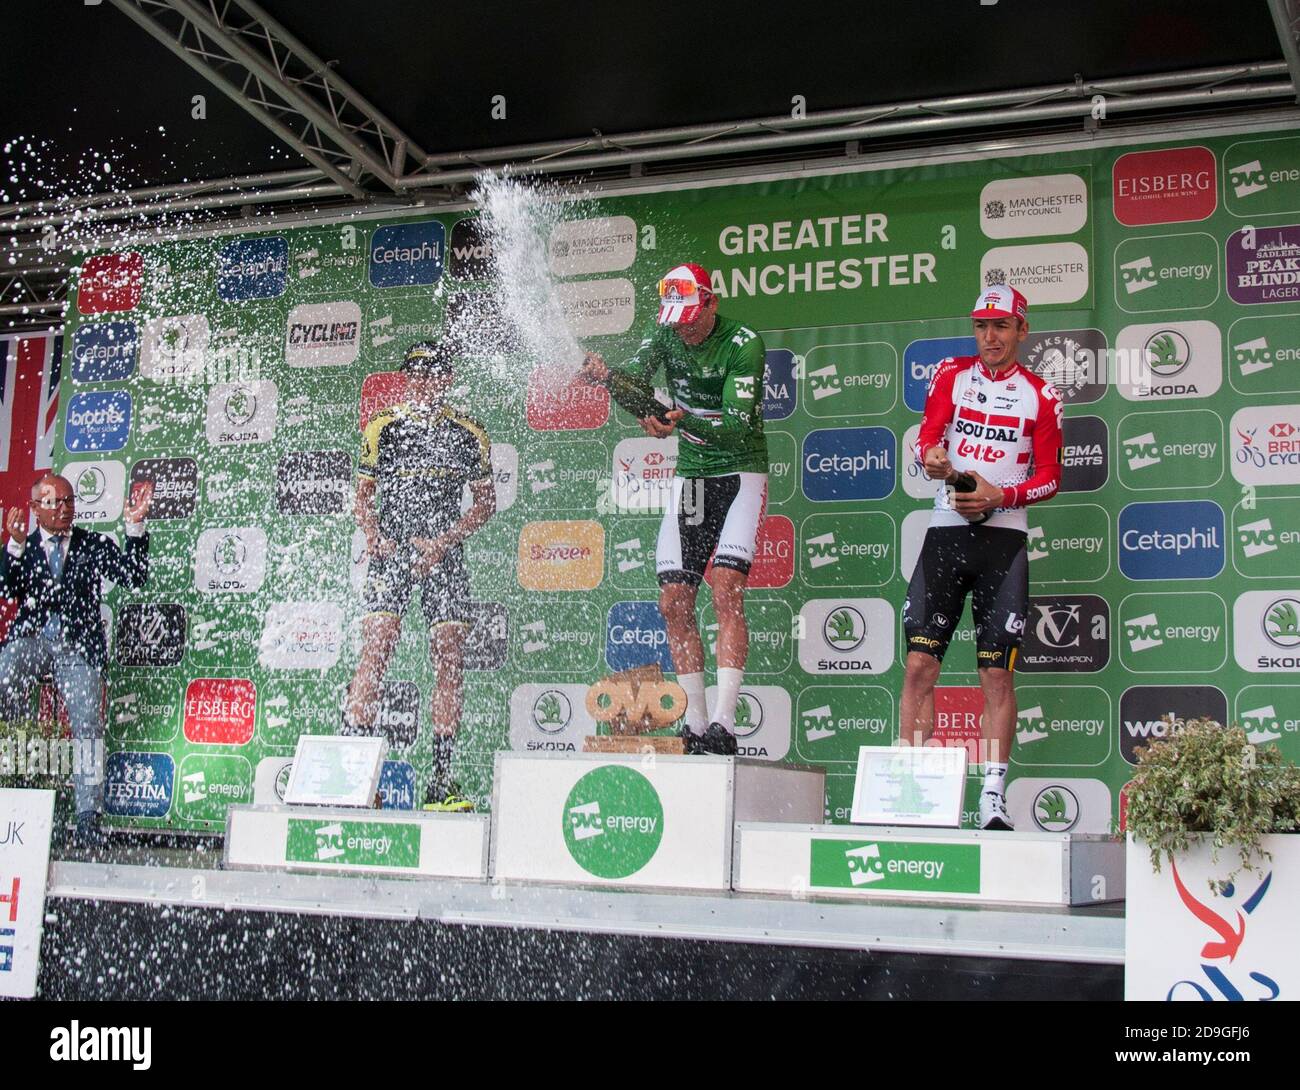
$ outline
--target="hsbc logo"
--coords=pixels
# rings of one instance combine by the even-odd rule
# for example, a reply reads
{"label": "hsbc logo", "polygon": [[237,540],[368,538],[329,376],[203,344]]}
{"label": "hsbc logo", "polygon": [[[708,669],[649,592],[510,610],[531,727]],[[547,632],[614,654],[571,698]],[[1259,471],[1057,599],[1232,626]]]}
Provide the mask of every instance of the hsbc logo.
{"label": "hsbc logo", "polygon": [[1229,183],[1232,187],[1237,198],[1244,198],[1268,190],[1269,184],[1260,161],[1256,159],[1229,168]]}
{"label": "hsbc logo", "polygon": [[1121,279],[1127,293],[1132,294],[1157,286],[1158,281],[1152,260],[1148,255],[1143,257],[1120,265]]}

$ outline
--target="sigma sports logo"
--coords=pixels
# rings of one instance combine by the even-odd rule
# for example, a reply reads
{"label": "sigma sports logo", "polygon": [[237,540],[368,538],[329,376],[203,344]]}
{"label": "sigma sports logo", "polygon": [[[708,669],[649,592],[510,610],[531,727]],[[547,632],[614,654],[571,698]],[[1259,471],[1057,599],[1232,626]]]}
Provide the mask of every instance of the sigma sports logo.
{"label": "sigma sports logo", "polygon": [[370,244],[369,279],[372,287],[385,288],[434,284],[441,278],[445,246],[445,227],[439,220],[430,220],[418,223],[384,226],[375,231]]}
{"label": "sigma sports logo", "polygon": [[216,446],[264,443],[274,438],[278,397],[277,385],[268,379],[252,382],[214,385],[208,392],[205,430],[209,444]]}
{"label": "sigma sports logo", "polygon": [[1122,509],[1119,516],[1120,570],[1129,579],[1141,580],[1213,578],[1222,570],[1225,562],[1225,523],[1223,509],[1211,501],[1179,501],[1163,503],[1134,503]]}
{"label": "sigma sports logo", "polygon": [[73,338],[71,376],[75,383],[119,381],[129,378],[135,373],[140,344],[138,329],[133,321],[86,323],[77,329]]}
{"label": "sigma sports logo", "polygon": [[1255,159],[1228,168],[1229,182],[1237,198],[1242,199],[1266,191],[1270,186],[1260,160]]}
{"label": "sigma sports logo", "polygon": [[613,672],[656,663],[664,670],[671,672],[673,668],[666,627],[656,602],[640,601],[618,602],[610,608],[607,617],[605,656],[607,665]]}
{"label": "sigma sports logo", "polygon": [[1125,690],[1120,701],[1120,752],[1128,763],[1136,765],[1138,750],[1153,741],[1166,738],[1172,730],[1193,719],[1207,717],[1221,723],[1227,721],[1227,700],[1223,691],[1211,686],[1136,686]]}
{"label": "sigma sports logo", "polygon": [[246,300],[275,298],[283,294],[286,288],[288,263],[288,245],[285,237],[242,239],[228,243],[218,252],[217,275],[217,294],[224,302],[235,302]]}
{"label": "sigma sports logo", "polygon": [[1126,226],[1133,226],[1205,220],[1217,206],[1217,172],[1214,154],[1206,147],[1188,146],[1155,151],[1130,153],[1120,156],[1114,164],[1112,175],[1113,212],[1117,221]]}
{"label": "sigma sports logo", "polygon": [[143,272],[143,254],[132,251],[127,253],[97,255],[87,258],[82,264],[78,280],[77,309],[83,315],[130,311],[138,305],[142,294]]}
{"label": "sigma sports logo", "polygon": [[397,810],[414,810],[416,806],[416,776],[414,768],[407,762],[386,760],[383,764],[378,789],[382,809]]}
{"label": "sigma sports logo", "polygon": [[282,456],[276,467],[277,508],[283,514],[326,515],[343,513],[350,505],[353,488],[351,455],[340,450],[293,451]]}
{"label": "sigma sports logo", "polygon": [[143,752],[120,752],[111,754],[107,758],[105,781],[105,809],[109,814],[117,816],[162,818],[171,810],[175,770],[174,760],[166,754]]}
{"label": "sigma sports logo", "polygon": [[75,521],[78,525],[102,522],[116,522],[121,516],[124,502],[126,470],[122,462],[112,461],[69,462],[63,469],[63,474],[72,484],[76,501]]}
{"label": "sigma sports logo", "polygon": [[1300,484],[1300,405],[1276,406],[1253,406],[1241,409],[1234,413],[1230,423],[1233,453],[1231,463],[1233,476],[1239,483],[1249,485]]}
{"label": "sigma sports logo", "polygon": [[801,457],[801,485],[806,498],[816,501],[837,501],[882,499],[894,491],[898,441],[890,429],[877,427],[814,430],[805,437]]}
{"label": "sigma sports logo", "polygon": [[121,606],[117,619],[114,640],[119,665],[131,667],[157,667],[174,666],[182,660],[186,644],[187,613],[184,606],[174,603],[148,604],[131,603]]}
{"label": "sigma sports logo", "polygon": [[264,668],[279,670],[327,670],[337,664],[343,647],[343,613],[341,607],[331,602],[279,602],[271,605],[267,611],[259,643],[258,663]]}
{"label": "sigma sports logo", "polygon": [[114,451],[122,449],[126,444],[131,422],[132,400],[130,393],[123,390],[109,391],[89,391],[74,395],[70,402],[64,430],[64,444],[70,452]]}
{"label": "sigma sports logo", "polygon": [[354,301],[330,302],[295,306],[288,316],[286,335],[285,361],[290,367],[303,368],[347,366],[357,359],[360,345],[361,309]]}
{"label": "sigma sports logo", "polygon": [[782,420],[791,416],[797,405],[797,385],[795,379],[797,359],[794,353],[787,349],[777,349],[765,351],[763,418],[765,421]]}
{"label": "sigma sports logo", "polygon": [[1119,266],[1121,274],[1121,280],[1127,293],[1131,295],[1158,285],[1158,280],[1152,260],[1148,255],[1129,262],[1123,263]]}
{"label": "sigma sports logo", "polygon": [[1084,492],[1097,490],[1105,484],[1109,475],[1108,460],[1109,434],[1107,426],[1101,418],[1089,416],[1067,417],[1063,422],[1063,441],[1061,454],[1062,474],[1060,490],[1064,492]]}
{"label": "sigma sports logo", "polygon": [[1104,599],[1096,595],[1032,596],[1028,615],[1024,627],[1024,638],[1017,665],[1022,672],[1094,672],[1105,668],[1110,658],[1110,608]]}
{"label": "sigma sports logo", "polygon": [[390,680],[383,683],[373,724],[374,729],[383,735],[392,750],[404,750],[414,745],[418,738],[420,719],[420,691],[415,683],[407,680]]}
{"label": "sigma sports logo", "polygon": [[251,680],[235,678],[197,678],[190,681],[185,692],[183,727],[184,738],[191,743],[241,746],[247,744],[253,737],[256,717],[257,687]]}
{"label": "sigma sports logo", "polygon": [[266,532],[260,527],[250,526],[208,528],[200,534],[195,550],[194,571],[194,588],[203,593],[251,593],[260,589],[265,579],[267,548]]}
{"label": "sigma sports logo", "polygon": [[892,666],[894,654],[894,612],[892,604],[879,598],[856,598],[852,599],[819,599],[806,602],[801,609],[797,624],[799,663],[806,672],[819,674],[879,674]]}
{"label": "sigma sports logo", "polygon": [[149,521],[189,519],[194,513],[198,495],[197,463],[192,458],[156,458],[137,461],[132,467],[130,477],[132,486],[139,482],[150,481],[154,487],[153,497],[149,513]]}
{"label": "sigma sports logo", "polygon": [[907,407],[916,412],[922,412],[933,377],[939,366],[946,359],[976,354],[978,348],[973,336],[923,339],[911,342],[904,351],[904,401]]}
{"label": "sigma sports logo", "polygon": [[494,259],[491,236],[482,230],[482,219],[476,215],[458,221],[452,226],[450,246],[450,275],[453,279],[476,281],[489,279],[493,272]]}

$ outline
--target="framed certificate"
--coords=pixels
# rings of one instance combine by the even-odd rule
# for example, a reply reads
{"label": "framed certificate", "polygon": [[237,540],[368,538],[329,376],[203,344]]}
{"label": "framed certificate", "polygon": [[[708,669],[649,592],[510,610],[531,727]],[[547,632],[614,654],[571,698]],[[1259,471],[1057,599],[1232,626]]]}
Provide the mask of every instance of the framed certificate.
{"label": "framed certificate", "polygon": [[320,736],[304,735],[299,737],[284,801],[292,805],[342,806],[372,808],[389,742],[383,737]]}
{"label": "framed certificate", "polygon": [[967,753],[964,747],[882,747],[862,746],[860,750],[850,820],[853,824],[930,826],[956,828],[960,826],[965,782]]}

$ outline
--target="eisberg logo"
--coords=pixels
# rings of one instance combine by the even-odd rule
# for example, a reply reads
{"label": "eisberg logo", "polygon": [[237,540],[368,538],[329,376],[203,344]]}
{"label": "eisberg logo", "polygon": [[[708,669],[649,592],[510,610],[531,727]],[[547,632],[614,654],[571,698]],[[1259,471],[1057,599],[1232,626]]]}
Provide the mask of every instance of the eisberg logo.
{"label": "eisberg logo", "polygon": [[254,299],[276,298],[284,293],[287,284],[288,252],[287,239],[277,236],[268,238],[243,239],[228,243],[218,252],[217,291],[222,301],[231,302]]}
{"label": "eisberg logo", "polygon": [[1127,578],[1139,580],[1213,578],[1222,570],[1225,560],[1224,510],[1212,501],[1178,501],[1161,503],[1137,503],[1126,506],[1119,514],[1120,569]]}
{"label": "eisberg logo", "polygon": [[133,321],[87,323],[78,328],[73,337],[71,377],[75,383],[119,381],[132,377],[136,368],[140,343],[139,333]]}
{"label": "eisberg logo", "polygon": [[253,738],[256,714],[257,688],[251,680],[236,678],[195,678],[189,682],[185,693],[183,728],[185,739],[191,743],[243,746]]}
{"label": "eisberg logo", "polygon": [[381,288],[434,284],[439,280],[442,274],[445,243],[445,227],[440,221],[430,220],[418,223],[384,226],[375,231],[370,244],[369,278],[372,287]]}
{"label": "eisberg logo", "polygon": [[1118,223],[1131,226],[1204,220],[1212,213],[1217,203],[1217,173],[1214,155],[1208,148],[1189,146],[1155,151],[1130,153],[1120,156],[1114,164],[1112,175],[1113,212]]}
{"label": "eisberg logo", "polygon": [[132,409],[132,397],[127,391],[89,391],[74,395],[69,404],[64,437],[65,446],[71,452],[116,451],[125,447],[130,428]]}

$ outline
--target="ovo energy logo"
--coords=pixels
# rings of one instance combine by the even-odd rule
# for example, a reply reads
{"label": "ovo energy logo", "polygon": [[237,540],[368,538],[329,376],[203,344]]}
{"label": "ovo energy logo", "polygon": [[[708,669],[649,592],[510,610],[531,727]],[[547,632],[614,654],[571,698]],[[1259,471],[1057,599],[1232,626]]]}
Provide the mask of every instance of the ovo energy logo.
{"label": "ovo energy logo", "polygon": [[587,872],[600,878],[621,879],[637,873],[653,858],[662,840],[664,820],[663,808],[656,790],[649,780],[637,770],[621,765],[607,765],[595,769],[580,778],[569,793],[561,818],[565,843],[573,860]]}
{"label": "ovo energy logo", "polygon": [[1229,181],[1237,198],[1243,198],[1267,190],[1269,186],[1260,160],[1256,159],[1236,166],[1229,167]]}

